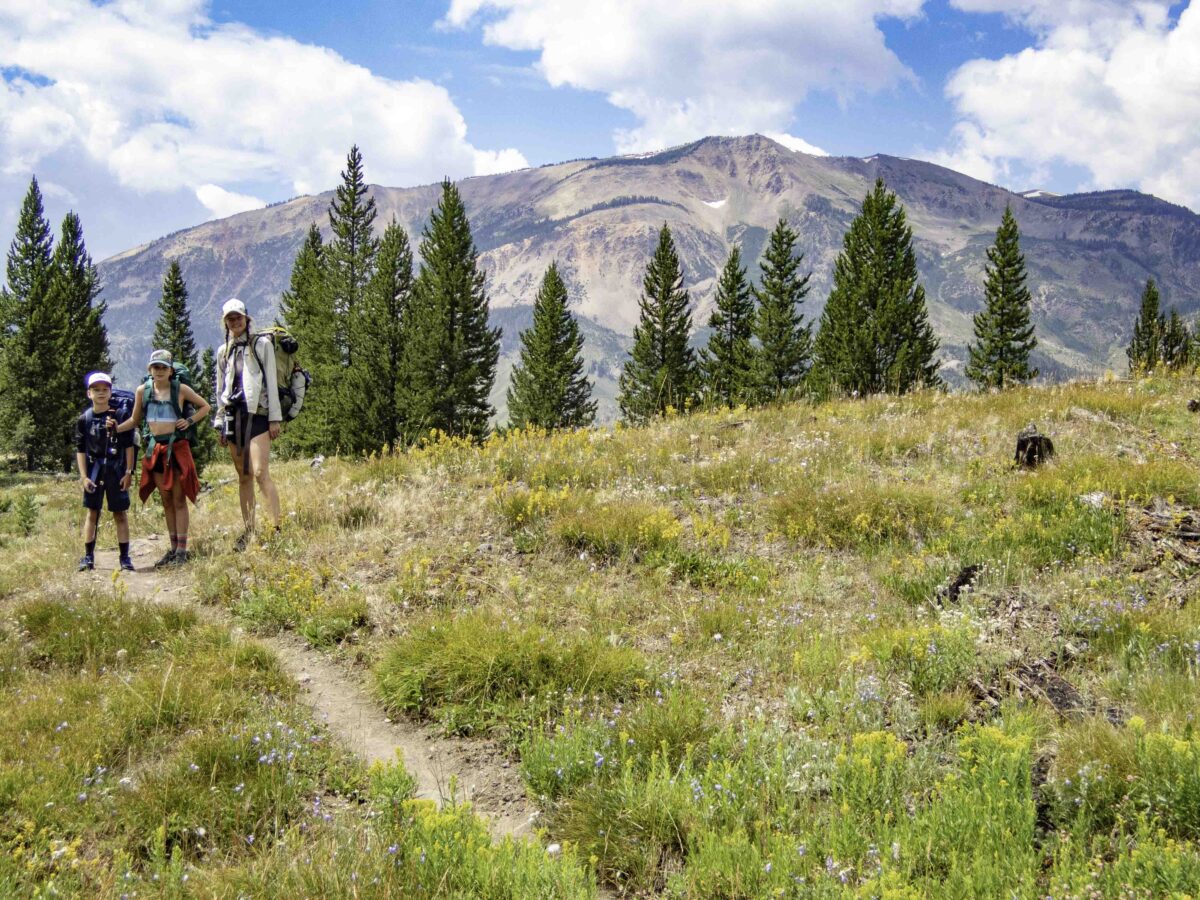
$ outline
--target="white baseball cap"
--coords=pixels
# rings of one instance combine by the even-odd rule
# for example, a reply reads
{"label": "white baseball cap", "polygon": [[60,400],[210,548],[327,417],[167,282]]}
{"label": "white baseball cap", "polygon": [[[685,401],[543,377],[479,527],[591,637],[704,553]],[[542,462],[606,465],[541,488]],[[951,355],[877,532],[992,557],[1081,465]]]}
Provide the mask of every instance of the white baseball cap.
{"label": "white baseball cap", "polygon": [[222,319],[232,313],[236,313],[246,317],[247,312],[245,304],[239,298],[231,298],[224,303],[222,310]]}
{"label": "white baseball cap", "polygon": [[107,384],[111,387],[113,382],[112,377],[104,372],[97,371],[89,374],[86,381],[87,387],[89,388],[98,383],[103,383]]}

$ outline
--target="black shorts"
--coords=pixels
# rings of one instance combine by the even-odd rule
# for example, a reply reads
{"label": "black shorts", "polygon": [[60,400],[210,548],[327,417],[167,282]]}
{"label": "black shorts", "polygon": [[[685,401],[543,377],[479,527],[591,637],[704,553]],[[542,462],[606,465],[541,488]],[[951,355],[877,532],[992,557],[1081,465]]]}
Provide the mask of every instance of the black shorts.
{"label": "black shorts", "polygon": [[[244,443],[248,443],[259,435],[267,433],[269,429],[269,420],[267,414],[259,413],[249,415],[244,405],[235,405],[232,409],[233,416],[240,420]],[[236,432],[233,421],[228,425],[227,438],[233,443]]]}
{"label": "black shorts", "polygon": [[83,492],[83,506],[90,510],[101,511],[106,501],[108,510],[113,513],[124,512],[130,508],[130,497],[128,491],[120,489],[121,474],[107,474],[103,476],[103,483],[98,485],[93,492]]}

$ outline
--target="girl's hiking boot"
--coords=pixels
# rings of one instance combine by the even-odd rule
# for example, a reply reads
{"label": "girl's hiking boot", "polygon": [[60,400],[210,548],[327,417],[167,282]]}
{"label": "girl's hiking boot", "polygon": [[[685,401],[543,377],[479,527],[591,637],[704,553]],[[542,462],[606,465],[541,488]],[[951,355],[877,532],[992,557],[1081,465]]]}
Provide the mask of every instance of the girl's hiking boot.
{"label": "girl's hiking boot", "polygon": [[78,565],[78,572],[94,570],[94,555],[88,554],[82,557]]}
{"label": "girl's hiking boot", "polygon": [[122,556],[119,561],[120,570],[132,572],[136,571],[131,559],[127,556]]}
{"label": "girl's hiking boot", "polygon": [[176,551],[173,547],[165,553],[159,560],[155,562],[153,567],[156,569],[163,568],[172,565],[176,555]]}
{"label": "girl's hiking boot", "polygon": [[172,560],[167,564],[171,567],[180,567],[187,563],[189,559],[189,551],[177,549],[174,553]]}

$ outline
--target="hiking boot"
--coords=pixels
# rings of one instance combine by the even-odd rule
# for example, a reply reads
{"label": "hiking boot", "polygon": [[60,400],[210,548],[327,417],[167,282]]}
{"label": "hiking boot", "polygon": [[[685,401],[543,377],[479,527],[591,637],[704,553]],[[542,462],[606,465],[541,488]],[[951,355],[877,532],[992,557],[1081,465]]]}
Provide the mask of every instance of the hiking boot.
{"label": "hiking boot", "polygon": [[239,553],[245,551],[249,545],[252,539],[252,533],[248,530],[243,532],[235,542],[233,547],[234,551]]}
{"label": "hiking boot", "polygon": [[82,557],[78,565],[77,571],[87,571],[94,570],[94,555],[88,554]]}
{"label": "hiking boot", "polygon": [[127,556],[122,556],[119,560],[119,566],[121,570],[132,572],[136,571],[131,559]]}
{"label": "hiking boot", "polygon": [[165,553],[159,560],[155,562],[153,568],[158,569],[171,565],[176,555],[176,551],[173,547]]}
{"label": "hiking boot", "polygon": [[180,567],[187,563],[189,559],[189,551],[176,549],[170,562],[164,565],[168,567]]}

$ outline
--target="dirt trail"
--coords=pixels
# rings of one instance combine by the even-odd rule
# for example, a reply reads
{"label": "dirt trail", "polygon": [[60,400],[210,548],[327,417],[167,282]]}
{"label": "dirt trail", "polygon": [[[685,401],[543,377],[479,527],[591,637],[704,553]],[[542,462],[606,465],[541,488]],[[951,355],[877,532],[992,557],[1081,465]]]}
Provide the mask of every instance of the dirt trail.
{"label": "dirt trail", "polygon": [[[452,782],[456,799],[470,801],[476,811],[486,817],[495,836],[531,834],[534,811],[525,796],[519,772],[499,747],[489,742],[447,739],[424,727],[387,718],[361,677],[350,673],[293,635],[254,636],[272,649],[301,689],[301,698],[347,748],[369,762],[395,760],[398,754],[417,782],[417,797],[441,803],[450,799]],[[196,604],[186,571],[161,573],[151,567],[166,549],[165,539],[155,536],[131,542],[131,556],[138,571],[120,575],[128,596],[152,601],[189,605],[205,620],[241,632],[234,619],[222,610]],[[97,550],[94,580],[108,584],[117,565],[116,551]]]}

